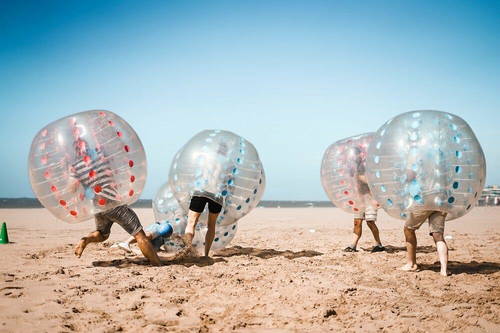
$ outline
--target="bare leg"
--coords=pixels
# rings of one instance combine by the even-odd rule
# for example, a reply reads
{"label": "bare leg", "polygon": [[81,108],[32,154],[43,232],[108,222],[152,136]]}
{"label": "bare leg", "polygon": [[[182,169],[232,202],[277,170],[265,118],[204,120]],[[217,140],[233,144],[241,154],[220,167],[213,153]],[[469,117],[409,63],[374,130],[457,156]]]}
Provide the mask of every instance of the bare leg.
{"label": "bare leg", "polygon": [[207,225],[207,231],[205,239],[205,256],[208,257],[210,249],[214,239],[215,235],[215,227],[217,218],[219,214],[220,213],[209,213]]}
{"label": "bare leg", "polygon": [[379,231],[377,226],[374,221],[367,221],[367,224],[370,229],[377,244],[377,245],[382,246],[381,239],[380,241]]}
{"label": "bare leg", "polygon": [[161,265],[160,259],[159,258],[150,241],[142,229],[141,231],[137,233],[134,237],[137,242],[137,244],[143,254],[153,265],[157,266]]}
{"label": "bare leg", "polygon": [[361,237],[362,233],[362,223],[363,219],[355,218],[354,221],[353,238],[353,242],[351,246],[354,249],[356,249],[358,242]]}
{"label": "bare leg", "polygon": [[183,258],[187,256],[192,250],[192,242],[194,237],[195,229],[196,225],[201,214],[195,211],[189,210],[188,215],[188,223],[187,223],[184,235],[182,238],[185,248],[176,253],[172,260],[178,260]]}
{"label": "bare leg", "polygon": [[191,247],[195,232],[195,228],[201,213],[196,212],[191,210],[189,210],[188,215],[188,222],[185,231],[184,239],[186,247]]}
{"label": "bare leg", "polygon": [[403,270],[406,271],[413,271],[417,270],[416,255],[417,240],[416,237],[415,230],[414,230],[404,227],[404,233],[406,241],[407,253],[407,264],[400,268]]}
{"label": "bare leg", "polygon": [[91,232],[88,236],[82,238],[75,248],[75,255],[79,258],[80,258],[87,245],[94,242],[96,243],[105,241],[109,236],[109,234],[107,235],[102,235],[100,231],[93,231],[95,232]]}
{"label": "bare leg", "polygon": [[435,232],[431,234],[433,235],[432,236],[436,245],[437,251],[441,266],[440,274],[443,276],[448,276],[449,274],[448,269],[447,271],[448,257],[448,248],[446,243],[443,237],[443,233]]}

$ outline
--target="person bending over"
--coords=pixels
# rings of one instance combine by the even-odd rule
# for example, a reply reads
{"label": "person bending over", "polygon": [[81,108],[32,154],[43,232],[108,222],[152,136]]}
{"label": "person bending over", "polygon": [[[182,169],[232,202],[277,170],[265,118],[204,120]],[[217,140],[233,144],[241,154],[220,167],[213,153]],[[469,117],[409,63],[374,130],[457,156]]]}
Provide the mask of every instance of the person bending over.
{"label": "person bending over", "polygon": [[[113,184],[113,181],[108,163],[100,150],[90,148],[85,140],[77,138],[75,142],[75,152],[78,158],[76,163],[72,164],[69,171],[70,179],[70,191],[75,192],[82,186],[85,195],[101,206],[111,206],[117,202],[118,198],[118,194]],[[95,215],[95,220],[96,230],[90,233],[85,237],[81,238],[75,249],[75,254],[79,259],[88,244],[93,243],[102,242],[109,238],[111,227],[113,223],[117,223],[126,231],[135,238],[139,247],[146,258],[154,265],[160,265],[160,261],[149,240],[144,233],[142,226],[135,212],[131,208],[126,205],[120,205]]]}
{"label": "person bending over", "polygon": [[185,249],[179,253],[179,257],[185,256],[189,252],[192,250],[192,244],[195,233],[195,228],[201,214],[207,204],[209,212],[207,224],[207,232],[205,238],[205,247],[204,251],[205,257],[208,257],[211,246],[215,236],[215,229],[217,217],[222,209],[223,201],[222,197],[206,191],[195,191],[192,196],[190,203],[188,215],[188,221],[183,238]]}

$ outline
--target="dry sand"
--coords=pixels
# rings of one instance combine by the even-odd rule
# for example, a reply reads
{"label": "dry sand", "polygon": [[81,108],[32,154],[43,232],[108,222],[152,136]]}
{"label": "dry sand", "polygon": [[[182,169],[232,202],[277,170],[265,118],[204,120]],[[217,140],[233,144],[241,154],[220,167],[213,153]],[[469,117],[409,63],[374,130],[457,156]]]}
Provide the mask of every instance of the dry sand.
{"label": "dry sand", "polygon": [[[465,217],[449,223],[445,234],[451,235],[450,268],[452,276],[444,278],[437,273],[439,267],[434,246],[425,224],[418,232],[419,244],[417,256],[423,270],[409,273],[396,270],[404,263],[405,256],[401,222],[382,214],[378,223],[383,241],[391,250],[386,253],[345,253],[341,250],[351,241],[351,216],[335,208],[258,208],[241,221],[238,234],[227,249],[209,259],[193,259],[160,267],[151,267],[141,258],[128,257],[109,248],[111,243],[127,236],[119,226],[114,226],[110,240],[103,244],[89,246],[80,260],[73,255],[73,248],[78,239],[93,228],[93,221],[71,225],[55,220],[48,211],[40,209],[0,209],[0,221],[7,221],[12,244],[0,246],[0,332],[31,332],[87,331],[96,332],[131,331],[157,332],[170,331],[238,331],[245,332],[268,331],[359,331],[424,332],[429,331],[500,332],[500,307],[499,208],[477,208]],[[368,250],[374,244],[370,231],[365,226],[360,246]],[[144,225],[152,221],[152,210],[137,209]]]}

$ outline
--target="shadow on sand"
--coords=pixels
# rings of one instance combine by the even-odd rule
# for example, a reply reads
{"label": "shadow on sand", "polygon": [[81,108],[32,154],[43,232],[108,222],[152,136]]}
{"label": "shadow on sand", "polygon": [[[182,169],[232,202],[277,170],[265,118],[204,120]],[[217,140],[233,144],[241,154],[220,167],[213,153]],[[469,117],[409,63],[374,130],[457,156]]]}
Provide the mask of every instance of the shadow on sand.
{"label": "shadow on sand", "polygon": [[264,259],[268,259],[279,256],[284,257],[288,259],[294,259],[302,257],[313,257],[323,255],[323,253],[315,251],[309,250],[294,252],[289,250],[283,251],[276,250],[272,249],[261,249],[249,247],[234,246],[232,247],[223,249],[218,251],[215,257],[229,257],[246,255],[258,257]]}
{"label": "shadow on sand", "polygon": [[[448,270],[453,274],[459,274],[463,273],[468,274],[492,274],[500,271],[500,263],[490,262],[480,262],[472,261],[468,263],[453,261],[449,261],[448,266]],[[419,264],[420,270],[430,270],[436,272],[440,271],[440,262],[436,262],[432,264]]]}
{"label": "shadow on sand", "polygon": [[[385,245],[386,251],[384,252],[391,253],[406,252],[406,247],[398,247],[390,245]],[[419,253],[432,253],[436,252],[436,250],[435,246],[417,246],[417,248],[416,252]],[[370,249],[365,249],[365,251],[371,251],[372,248],[368,248]]]}
{"label": "shadow on sand", "polygon": [[[186,267],[196,266],[201,267],[209,266],[221,262],[228,262],[222,258],[200,257],[187,257],[182,259],[174,260],[170,260],[160,257],[163,266],[176,265],[182,265]],[[147,266],[152,266],[147,259],[141,257],[139,258],[130,258],[118,259],[106,261],[95,261],[91,264],[95,267],[107,267],[124,268],[138,265]]]}

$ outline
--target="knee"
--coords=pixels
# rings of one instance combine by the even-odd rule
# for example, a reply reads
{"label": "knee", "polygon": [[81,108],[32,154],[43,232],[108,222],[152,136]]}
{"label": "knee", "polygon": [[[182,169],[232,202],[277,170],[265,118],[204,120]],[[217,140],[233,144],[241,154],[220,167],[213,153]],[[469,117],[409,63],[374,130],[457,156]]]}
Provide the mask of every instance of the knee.
{"label": "knee", "polygon": [[104,241],[108,239],[110,235],[110,233],[105,234],[100,231],[96,231],[96,235],[99,240]]}
{"label": "knee", "polygon": [[371,220],[373,221],[365,221],[367,222],[367,226],[371,229],[377,229],[377,227],[375,223],[375,221]]}
{"label": "knee", "polygon": [[362,225],[362,221],[364,220],[360,219],[354,219],[354,227],[361,227]]}
{"label": "knee", "polygon": [[407,239],[410,238],[416,238],[415,230],[405,227],[404,228],[404,234]]}
{"label": "knee", "polygon": [[148,238],[144,232],[144,231],[141,230],[141,231],[134,235],[134,237],[137,242],[137,243],[141,244],[146,242],[150,242],[149,238]]}
{"label": "knee", "polygon": [[433,238],[436,243],[440,241],[444,242],[444,240],[443,233],[439,232],[433,232],[432,235]]}

